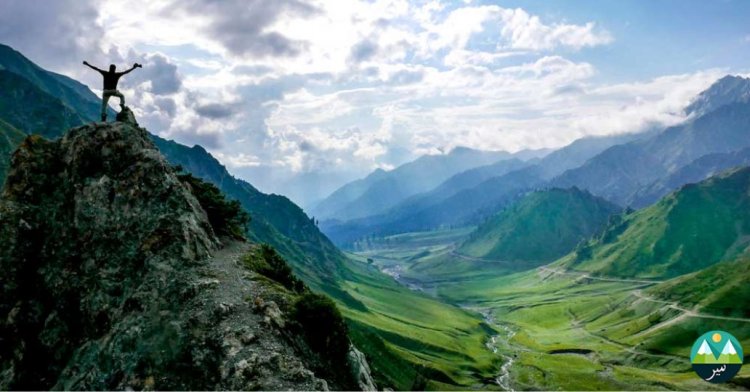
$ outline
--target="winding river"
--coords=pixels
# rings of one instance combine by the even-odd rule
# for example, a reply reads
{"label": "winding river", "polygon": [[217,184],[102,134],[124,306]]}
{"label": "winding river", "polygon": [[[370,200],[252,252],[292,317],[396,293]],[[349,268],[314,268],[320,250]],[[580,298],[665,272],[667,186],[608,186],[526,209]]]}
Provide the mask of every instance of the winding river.
{"label": "winding river", "polygon": [[[498,373],[494,380],[496,384],[506,391],[514,391],[511,384],[511,379],[510,370],[515,360],[513,356],[500,353],[502,347],[507,351],[511,346],[510,341],[516,332],[508,326],[498,323],[494,318],[489,309],[480,309],[467,305],[458,305],[467,310],[481,314],[484,322],[493,327],[501,333],[494,335],[489,335],[485,347],[494,354],[500,355],[503,361]],[[381,272],[392,277],[398,283],[411,290],[433,295],[432,290],[412,280],[406,279],[403,276],[404,268],[397,264],[385,267],[379,267]]]}
{"label": "winding river", "polygon": [[513,364],[514,360],[512,356],[500,353],[499,347],[510,347],[510,340],[515,335],[515,331],[505,325],[496,323],[489,310],[482,310],[480,313],[486,323],[499,329],[500,334],[490,336],[489,340],[485,344],[488,349],[495,354],[499,354],[503,359],[503,363],[497,376],[494,381],[505,391],[514,391],[511,385],[510,369]]}

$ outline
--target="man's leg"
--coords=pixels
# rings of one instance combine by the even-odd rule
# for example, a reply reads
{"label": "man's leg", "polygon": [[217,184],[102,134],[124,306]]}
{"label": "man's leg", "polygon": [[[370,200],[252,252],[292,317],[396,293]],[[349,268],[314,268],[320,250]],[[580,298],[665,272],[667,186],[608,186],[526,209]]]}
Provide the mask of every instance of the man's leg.
{"label": "man's leg", "polygon": [[112,95],[119,97],[120,101],[120,105],[122,109],[123,108],[125,107],[125,99],[123,94],[118,91],[120,90],[115,90],[115,91]]}
{"label": "man's leg", "polygon": [[108,103],[110,96],[111,95],[107,92],[103,92],[102,96],[101,117],[101,121],[106,121],[107,117],[107,111]]}

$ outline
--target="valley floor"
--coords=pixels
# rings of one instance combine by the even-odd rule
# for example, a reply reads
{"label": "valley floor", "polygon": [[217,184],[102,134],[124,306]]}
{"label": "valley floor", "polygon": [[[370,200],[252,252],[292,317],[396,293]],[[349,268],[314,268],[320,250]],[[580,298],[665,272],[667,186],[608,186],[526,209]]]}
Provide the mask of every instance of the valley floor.
{"label": "valley floor", "polygon": [[[716,315],[653,297],[648,290],[659,282],[651,280],[598,277],[564,268],[554,264],[527,271],[513,272],[511,263],[467,257],[456,252],[455,245],[469,230],[460,230],[405,234],[384,239],[350,255],[352,267],[380,270],[403,290],[392,289],[393,297],[372,291],[372,286],[358,286],[352,283],[350,293],[366,304],[372,304],[378,297],[380,309],[360,314],[347,310],[350,317],[381,332],[385,330],[396,335],[381,334],[401,358],[429,369],[438,369],[451,379],[443,380],[454,389],[458,387],[495,389],[638,390],[681,389],[686,390],[747,389],[750,385],[750,368],[746,367],[729,383],[716,385],[705,382],[694,373],[689,362],[689,353],[694,340],[707,330],[720,329],[733,333],[745,347],[750,347],[750,319]],[[414,336],[415,330],[421,330],[418,338],[425,346],[398,343],[400,339]],[[481,317],[483,328],[466,329],[466,325],[475,325]],[[448,387],[433,380],[427,387]],[[398,309],[406,301],[415,308]],[[429,343],[451,348],[444,352]],[[455,362],[463,353],[466,360]],[[387,320],[390,325],[376,327]]]}

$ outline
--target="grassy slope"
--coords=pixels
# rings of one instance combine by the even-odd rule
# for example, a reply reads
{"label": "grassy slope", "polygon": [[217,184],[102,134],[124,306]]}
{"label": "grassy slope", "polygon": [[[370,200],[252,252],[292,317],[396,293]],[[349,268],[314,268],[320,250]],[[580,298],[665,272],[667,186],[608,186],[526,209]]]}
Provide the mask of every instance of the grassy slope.
{"label": "grassy slope", "polygon": [[720,263],[695,273],[684,275],[650,288],[647,292],[661,300],[678,302],[682,306],[686,308],[698,307],[704,311],[715,315],[745,318],[750,318],[750,287],[747,283],[747,279],[750,275],[750,255],[743,255],[734,260]]}
{"label": "grassy slope", "polygon": [[412,388],[418,373],[428,381],[427,387],[433,389],[460,389],[481,385],[480,381],[492,378],[496,370],[498,358],[486,350],[484,344],[492,330],[477,315],[407,289],[365,262],[366,258],[354,256],[348,263],[349,277],[342,282],[342,288],[363,304],[364,308],[355,308],[345,303],[338,302],[345,316],[349,319],[355,344],[366,349],[370,346],[380,346],[378,350],[371,350],[367,360],[377,373],[381,386],[390,386],[400,390]]}
{"label": "grassy slope", "polygon": [[580,250],[581,257],[567,257],[567,263],[577,269],[615,276],[660,277],[672,277],[702,269],[746,251],[750,237],[750,167],[732,171],[697,184],[688,185],[652,206],[626,216],[622,221],[609,226],[604,235],[588,244],[586,248]]}
{"label": "grassy slope", "polygon": [[618,212],[618,207],[587,192],[573,188],[571,189],[553,189],[531,193],[518,202],[496,215],[480,226],[457,251],[461,253],[480,258],[513,261],[520,267],[533,267],[556,259],[570,252],[579,242],[592,236],[603,228],[612,214]]}
{"label": "grassy slope", "polygon": [[4,70],[0,70],[0,115],[3,120],[17,129],[29,134],[35,133],[50,138],[56,137],[69,128],[83,124],[85,119],[68,107],[64,105],[62,101],[48,94],[17,74]]}
{"label": "grassy slope", "polygon": [[[750,323],[698,318],[688,318],[672,323],[682,313],[668,308],[663,304],[640,299],[634,292],[641,290],[650,295],[652,290],[644,290],[646,285],[635,283],[594,281],[574,275],[557,275],[539,270],[439,286],[438,294],[444,299],[491,310],[498,323],[516,331],[504,353],[515,357],[511,372],[516,388],[577,390],[600,389],[691,389],[724,388],[705,384],[693,374],[687,359],[693,340],[709,329],[728,329],[739,338],[744,346],[750,345]],[[745,369],[737,381],[746,382],[750,373]],[[700,312],[712,312],[711,307],[705,307]],[[748,279],[746,273],[737,282]]]}

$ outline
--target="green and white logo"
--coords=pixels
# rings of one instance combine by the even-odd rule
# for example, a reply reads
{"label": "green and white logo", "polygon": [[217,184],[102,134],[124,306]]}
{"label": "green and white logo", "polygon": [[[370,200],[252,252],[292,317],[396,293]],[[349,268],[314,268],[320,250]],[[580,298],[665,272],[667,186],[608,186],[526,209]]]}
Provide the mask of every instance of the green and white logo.
{"label": "green and white logo", "polygon": [[693,345],[691,352],[691,363],[694,370],[700,377],[709,382],[714,383],[722,383],[727,381],[739,372],[744,359],[742,347],[737,339],[732,335],[724,331],[716,330],[707,332],[697,339]]}

